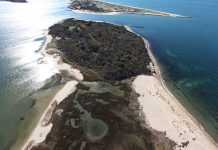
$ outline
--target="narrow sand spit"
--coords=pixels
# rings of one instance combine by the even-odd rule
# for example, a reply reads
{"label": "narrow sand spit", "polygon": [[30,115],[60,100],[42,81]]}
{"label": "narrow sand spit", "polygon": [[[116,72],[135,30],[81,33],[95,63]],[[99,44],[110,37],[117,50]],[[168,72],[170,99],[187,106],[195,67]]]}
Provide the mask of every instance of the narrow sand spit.
{"label": "narrow sand spit", "polygon": [[[161,76],[160,71],[154,58],[151,52],[149,44],[147,40],[143,39],[146,47],[154,65],[155,72],[154,76],[150,76],[142,75],[137,76],[132,85],[135,90],[140,96],[138,99],[142,108],[142,110],[145,116],[147,124],[153,129],[160,131],[165,132],[167,137],[177,143],[176,149],[181,150],[179,149],[190,150],[218,150],[218,147],[214,140],[209,136],[203,128],[197,121],[179,102],[170,92],[166,87],[164,82]],[[127,29],[131,31],[128,27]]]}
{"label": "narrow sand spit", "polygon": [[[53,126],[49,121],[52,115],[52,113],[55,107],[56,106],[69,95],[75,91],[76,90],[76,86],[78,83],[78,81],[72,80],[73,81],[68,81],[60,91],[58,92],[50,103],[46,110],[44,112],[38,123],[28,139],[25,143],[21,149],[24,150],[29,150],[34,145],[43,142],[46,138],[47,134],[51,131],[52,126]],[[80,72],[79,70],[73,68],[69,65],[61,61],[61,57],[55,54],[54,55],[50,55],[46,52],[50,50],[49,49],[47,50],[46,48],[48,43],[50,43],[52,38],[50,35],[47,35],[46,37],[46,41],[42,48],[42,52],[48,60],[51,64],[52,63],[57,70],[66,70],[73,76],[78,80],[83,80],[83,76]]]}
{"label": "narrow sand spit", "polygon": [[90,11],[80,10],[76,10],[72,9],[73,12],[84,14],[88,14],[99,15],[115,15],[122,14],[122,12],[104,12],[106,13],[101,12],[101,13],[96,12],[92,11],[94,12]]}
{"label": "narrow sand spit", "polygon": [[[129,6],[125,5],[118,5],[114,3],[107,2],[103,2],[103,3],[107,4],[108,4],[124,7],[137,9],[146,11],[148,12],[136,12],[120,11],[102,12],[98,12],[87,10],[83,10],[73,9],[71,10],[77,13],[85,13],[94,14],[105,15],[109,15],[126,14],[135,14],[146,15],[163,16],[173,17],[182,18],[192,18],[189,16],[185,16],[177,14],[171,13],[160,11],[155,10],[147,9],[136,7]],[[99,2],[101,2],[102,3],[100,0]]]}

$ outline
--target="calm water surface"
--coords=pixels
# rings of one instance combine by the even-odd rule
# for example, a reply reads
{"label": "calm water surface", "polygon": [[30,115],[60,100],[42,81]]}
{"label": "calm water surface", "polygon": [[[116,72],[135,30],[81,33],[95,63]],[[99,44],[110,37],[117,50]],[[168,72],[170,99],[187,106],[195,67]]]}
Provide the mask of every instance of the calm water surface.
{"label": "calm water surface", "polygon": [[[150,42],[155,56],[161,65],[164,78],[171,89],[194,115],[203,125],[210,134],[218,141],[218,51],[218,15],[218,3],[214,0],[209,0],[205,1],[201,0],[191,1],[168,0],[164,1],[158,0],[118,0],[106,0],[115,3],[160,10],[161,11],[166,11],[183,15],[193,16],[193,19],[183,19],[164,17],[141,15],[118,15],[114,16],[82,14],[77,14],[71,11],[67,7],[68,0],[29,0],[29,4],[20,4],[4,2],[0,2],[0,67],[1,71],[0,82],[0,149],[3,149],[15,141],[18,134],[23,129],[24,125],[31,126],[24,121],[20,121],[20,117],[30,118],[31,114],[37,114],[37,106],[34,110],[30,107],[32,102],[28,95],[38,89],[43,85],[45,79],[51,76],[55,71],[49,63],[40,63],[43,57],[38,50],[42,44],[44,37],[45,30],[51,25],[65,18],[72,17],[89,20],[99,20],[124,25],[142,26],[144,28],[134,28],[132,29],[147,38]],[[55,88],[38,95],[39,103],[47,102],[46,99],[51,99],[53,94],[59,89]]]}

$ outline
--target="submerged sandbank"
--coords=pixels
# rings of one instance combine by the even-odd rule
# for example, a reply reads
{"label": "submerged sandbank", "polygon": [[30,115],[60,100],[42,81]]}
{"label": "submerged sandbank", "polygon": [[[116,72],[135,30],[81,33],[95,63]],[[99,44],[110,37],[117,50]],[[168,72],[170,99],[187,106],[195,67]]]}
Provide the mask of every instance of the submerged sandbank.
{"label": "submerged sandbank", "polygon": [[62,62],[62,59],[60,55],[50,55],[49,52],[52,49],[47,48],[48,44],[51,42],[52,38],[51,36],[46,33],[46,39],[45,43],[42,48],[42,54],[53,64],[54,68],[55,68],[60,71],[63,70],[69,71],[67,72],[72,75],[76,80],[72,80],[67,82],[63,87],[64,88],[60,89],[48,106],[41,117],[38,123],[27,140],[24,144],[21,149],[24,150],[28,150],[32,148],[32,146],[33,146],[42,142],[46,139],[46,137],[51,130],[52,126],[53,126],[52,123],[49,122],[51,118],[54,108],[62,101],[72,93],[76,90],[76,85],[78,84],[78,80],[83,80],[83,76],[80,72],[79,70],[73,68],[68,64]]}

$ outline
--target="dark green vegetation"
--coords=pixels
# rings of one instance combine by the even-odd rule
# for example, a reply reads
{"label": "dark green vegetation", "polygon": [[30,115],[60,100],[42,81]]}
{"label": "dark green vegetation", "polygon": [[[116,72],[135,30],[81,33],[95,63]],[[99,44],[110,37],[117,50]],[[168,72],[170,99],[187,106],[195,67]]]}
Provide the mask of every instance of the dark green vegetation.
{"label": "dark green vegetation", "polygon": [[55,40],[56,45],[59,50],[63,52],[66,58],[70,61],[80,66],[88,68],[96,72],[103,78],[107,80],[120,80],[124,79],[141,74],[151,74],[150,69],[148,68],[150,61],[151,61],[145,48],[143,40],[132,32],[127,31],[125,27],[110,24],[106,23],[101,23],[88,21],[84,21],[72,19],[68,19],[60,23],[53,25],[50,29],[49,33],[54,38],[58,37],[58,40]]}
{"label": "dark green vegetation", "polygon": [[95,12],[101,12],[99,13],[103,12],[102,13],[108,12],[112,12],[99,7],[92,1],[86,0],[88,1],[82,0],[72,0],[70,6],[68,6],[72,9],[76,10],[80,9],[78,10],[87,10]]}
{"label": "dark green vegetation", "polygon": [[[69,8],[71,8],[73,10],[77,10],[85,12],[103,13],[117,12],[120,13],[136,14],[145,15],[154,15],[167,16],[171,16],[172,18],[172,14],[165,12],[157,11],[148,9],[132,7],[128,6],[124,6],[110,3],[106,2],[104,2],[96,0],[71,0],[70,5],[69,3]],[[173,14],[173,17],[186,18],[192,18],[189,16],[183,16],[175,14]]]}
{"label": "dark green vegetation", "polygon": [[[54,126],[44,142],[32,148],[32,150],[77,150],[81,149],[86,150],[151,150],[171,150],[175,145],[175,143],[166,138],[164,133],[156,132],[146,128],[144,118],[139,116],[140,110],[137,100],[137,94],[133,92],[129,85],[130,81],[126,81],[124,82],[118,82],[117,86],[113,86],[120,89],[120,93],[113,94],[113,89],[109,88],[108,92],[103,93],[93,92],[85,83],[81,82],[76,93],[72,94],[59,105],[55,110],[51,121]],[[91,86],[98,86],[98,82],[90,82]],[[125,91],[122,96],[122,91]]]}
{"label": "dark green vegetation", "polygon": [[[45,141],[33,147],[32,150],[109,150],[173,150],[176,144],[165,136],[165,133],[159,132],[149,128],[146,124],[137,99],[138,95],[131,87],[133,78],[129,77],[145,73],[150,75],[150,69],[146,67],[150,64],[150,59],[144,47],[144,44],[141,38],[128,31],[123,27],[102,23],[79,21],[72,19],[68,19],[61,23],[51,26],[49,34],[53,35],[53,41],[46,47],[54,50],[59,53],[58,50],[62,51],[66,58],[63,57],[63,61],[70,63],[79,68],[85,76],[83,81],[78,81],[77,91],[71,94],[54,109],[52,117],[50,121],[53,125],[51,131],[47,136]],[[99,74],[100,78],[96,77],[89,69],[90,68]],[[121,81],[114,81],[110,83],[103,79],[112,80],[123,80]]]}

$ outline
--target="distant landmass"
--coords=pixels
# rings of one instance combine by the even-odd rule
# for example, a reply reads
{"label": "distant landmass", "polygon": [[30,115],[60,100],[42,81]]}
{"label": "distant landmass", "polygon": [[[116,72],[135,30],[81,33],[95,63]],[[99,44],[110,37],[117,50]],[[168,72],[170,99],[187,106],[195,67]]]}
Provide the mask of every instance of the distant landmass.
{"label": "distant landmass", "polygon": [[0,0],[0,1],[4,1],[15,2],[26,3],[28,1],[24,0]]}
{"label": "distant landmass", "polygon": [[133,14],[150,15],[167,16],[173,17],[186,18],[192,18],[189,16],[183,16],[181,15],[164,12],[153,10],[141,8],[127,6],[114,4],[106,2],[103,2],[95,0],[71,0],[69,7],[70,8],[77,11],[87,12],[98,13],[126,13]]}

